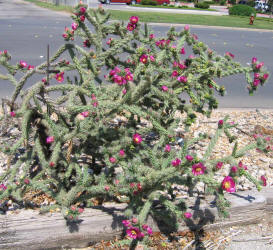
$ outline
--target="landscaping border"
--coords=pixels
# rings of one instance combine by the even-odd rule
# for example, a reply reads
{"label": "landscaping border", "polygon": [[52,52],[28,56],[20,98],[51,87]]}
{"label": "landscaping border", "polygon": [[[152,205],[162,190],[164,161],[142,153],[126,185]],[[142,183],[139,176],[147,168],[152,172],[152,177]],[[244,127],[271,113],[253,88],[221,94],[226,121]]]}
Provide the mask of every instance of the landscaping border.
{"label": "landscaping border", "polygon": [[[38,210],[32,210],[10,211],[4,215],[0,215],[0,249],[59,249],[62,247],[86,247],[92,243],[98,242],[102,240],[110,240],[116,237],[121,238],[123,231],[122,220],[125,219],[122,213],[127,204],[120,204],[108,203],[103,206],[99,206],[91,209],[86,209],[78,221],[69,223],[64,219],[61,213],[51,213],[40,215]],[[197,198],[190,209],[193,214],[192,218],[187,220],[181,224],[179,231],[187,230],[189,229],[194,230],[203,228],[205,231],[214,230],[229,226],[260,223],[264,218],[273,219],[273,187],[264,189],[260,192],[251,190],[247,191],[229,194],[224,195],[231,204],[229,211],[229,218],[224,219],[219,217],[212,197],[204,199]],[[148,224],[152,226],[153,231],[167,230],[149,217]]]}

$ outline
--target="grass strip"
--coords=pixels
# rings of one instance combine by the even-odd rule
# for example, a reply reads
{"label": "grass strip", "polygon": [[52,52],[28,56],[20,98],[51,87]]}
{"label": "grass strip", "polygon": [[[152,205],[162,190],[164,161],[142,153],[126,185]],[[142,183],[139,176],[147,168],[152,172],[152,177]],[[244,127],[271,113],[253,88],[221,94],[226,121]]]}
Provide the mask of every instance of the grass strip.
{"label": "grass strip", "polygon": [[[184,24],[204,25],[211,26],[236,27],[245,28],[262,29],[266,29],[273,30],[273,19],[259,17],[255,18],[254,25],[249,25],[249,17],[233,16],[221,16],[205,15],[183,14],[179,14],[175,13],[173,14],[167,13],[153,12],[131,11],[109,10],[113,20],[121,20],[128,21],[132,15],[138,16],[141,22],[163,23]],[[74,7],[68,6],[57,6],[53,4],[39,1],[40,0],[25,0],[25,1],[33,3],[41,7],[46,8],[57,11],[64,11],[72,13]]]}
{"label": "grass strip", "polygon": [[172,9],[178,9],[182,10],[180,9],[187,10],[192,10],[209,11],[214,11],[218,12],[218,10],[214,9],[203,9],[199,8],[189,7],[185,5],[183,7],[183,5],[178,7],[176,6],[168,5],[170,6],[159,5],[155,6],[151,5],[146,5],[136,4],[138,5],[133,5],[133,7],[151,8],[155,8]]}

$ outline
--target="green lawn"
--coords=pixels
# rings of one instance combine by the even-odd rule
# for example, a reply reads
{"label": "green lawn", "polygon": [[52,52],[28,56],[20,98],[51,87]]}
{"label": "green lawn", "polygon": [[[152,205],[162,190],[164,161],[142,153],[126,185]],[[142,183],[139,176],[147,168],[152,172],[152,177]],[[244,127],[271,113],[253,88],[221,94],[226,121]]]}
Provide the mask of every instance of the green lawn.
{"label": "green lawn", "polygon": [[[128,20],[133,15],[138,16],[141,22],[166,23],[191,24],[213,26],[238,27],[246,28],[267,29],[273,30],[273,19],[265,18],[256,18],[253,25],[249,25],[249,17],[229,16],[220,16],[204,15],[182,14],[175,14],[155,12],[145,12],[110,10],[110,12],[112,15],[112,19],[119,20]],[[56,6],[53,4],[37,1],[39,0],[24,0],[26,1],[34,3],[41,7],[47,8],[58,11],[63,11],[72,12],[73,8],[68,6]]]}
{"label": "green lawn", "polygon": [[215,9],[204,9],[191,7],[185,6],[178,7],[174,6],[169,6],[159,5],[155,6],[151,5],[146,5],[136,4],[138,5],[133,5],[133,7],[137,7],[152,8],[161,8],[174,9],[195,10],[210,11],[218,11]]}

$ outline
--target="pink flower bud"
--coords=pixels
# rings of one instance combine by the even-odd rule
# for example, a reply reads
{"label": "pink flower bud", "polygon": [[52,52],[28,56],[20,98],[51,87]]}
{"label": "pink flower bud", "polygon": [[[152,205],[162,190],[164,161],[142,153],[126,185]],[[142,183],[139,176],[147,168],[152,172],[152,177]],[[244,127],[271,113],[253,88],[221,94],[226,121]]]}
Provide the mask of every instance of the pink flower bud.
{"label": "pink flower bud", "polygon": [[231,172],[236,173],[238,170],[236,166],[232,166],[231,168]]}
{"label": "pink flower bud", "polygon": [[184,55],[186,52],[185,53],[185,48],[183,46],[180,51],[180,54]]}
{"label": "pink flower bud", "polygon": [[85,16],[83,15],[80,16],[80,21],[83,22],[85,21]]}
{"label": "pink flower bud", "polygon": [[111,163],[115,163],[116,162],[116,158],[112,157],[110,157],[109,160]]}
{"label": "pink flower bud", "polygon": [[73,22],[71,26],[72,30],[74,31],[78,28],[78,24],[74,22]]}
{"label": "pink flower bud", "polygon": [[171,147],[168,143],[165,147],[164,151],[166,152],[170,152],[171,151]]}
{"label": "pink flower bud", "polygon": [[28,185],[30,183],[29,179],[24,179],[24,183]]}
{"label": "pink flower bud", "polygon": [[168,87],[164,85],[161,87],[162,91],[167,92],[168,91]]}
{"label": "pink flower bud", "polygon": [[193,215],[189,212],[185,212],[184,215],[185,218],[191,218],[192,216]]}
{"label": "pink flower bud", "polygon": [[49,166],[52,167],[56,166],[55,165],[55,163],[54,162],[50,162]]}
{"label": "pink flower bud", "polygon": [[138,222],[137,218],[132,218],[132,220],[131,220],[133,224],[136,224]]}
{"label": "pink flower bud", "polygon": [[127,92],[128,91],[124,88],[122,91],[123,94],[125,95]]}
{"label": "pink flower bud", "polygon": [[105,191],[109,191],[110,189],[110,187],[108,186],[106,186],[104,187]]}
{"label": "pink flower bud", "polygon": [[252,64],[255,64],[257,62],[257,58],[255,57],[253,57],[252,60]]}
{"label": "pink flower bud", "polygon": [[76,211],[76,207],[75,206],[71,206],[71,208],[69,208],[73,211]]}
{"label": "pink flower bud", "polygon": [[86,8],[82,7],[80,7],[80,13],[83,14],[86,12]]}
{"label": "pink flower bud", "polygon": [[16,115],[17,114],[13,111],[11,111],[10,114],[11,117],[15,117]]}
{"label": "pink flower bud", "polygon": [[190,28],[188,24],[184,26],[184,30],[187,31],[189,31],[189,27]]}
{"label": "pink flower bud", "polygon": [[186,155],[186,157],[185,157],[187,161],[191,162],[194,158],[190,155]]}
{"label": "pink flower bud", "polygon": [[219,120],[218,123],[218,127],[222,127],[224,123],[224,121],[223,120]]}
{"label": "pink flower bud", "polygon": [[79,208],[78,211],[79,213],[83,213],[84,209],[83,208]]}
{"label": "pink flower bud", "polygon": [[216,165],[216,169],[221,169],[223,165],[223,162],[218,162]]}
{"label": "pink flower bud", "polygon": [[54,142],[54,136],[50,136],[46,138],[46,143],[49,144]]}
{"label": "pink flower bud", "polygon": [[119,152],[119,156],[123,157],[125,154],[125,152],[122,148]]}
{"label": "pink flower bud", "polygon": [[270,75],[266,73],[263,75],[263,79],[266,80],[269,76]]}

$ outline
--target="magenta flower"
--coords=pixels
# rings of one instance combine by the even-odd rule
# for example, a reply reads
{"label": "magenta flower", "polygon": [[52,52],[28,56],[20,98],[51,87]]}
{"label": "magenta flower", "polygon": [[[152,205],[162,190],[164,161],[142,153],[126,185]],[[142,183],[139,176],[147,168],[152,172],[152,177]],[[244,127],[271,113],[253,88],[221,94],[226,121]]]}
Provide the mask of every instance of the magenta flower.
{"label": "magenta flower", "polygon": [[122,148],[119,152],[119,156],[123,157],[125,154],[125,152]]}
{"label": "magenta flower", "polygon": [[98,102],[96,101],[92,103],[93,108],[94,107],[97,107],[98,106]]}
{"label": "magenta flower", "polygon": [[165,147],[164,151],[166,152],[170,152],[171,151],[171,147],[168,143]]}
{"label": "magenta flower", "polygon": [[68,38],[68,36],[65,32],[63,35],[62,33],[62,37],[66,39]]}
{"label": "magenta flower", "polygon": [[113,39],[111,38],[109,38],[107,42],[106,41],[107,45],[110,45]]}
{"label": "magenta flower", "polygon": [[142,62],[144,64],[146,64],[148,61],[148,56],[146,54],[142,54],[144,55],[141,55],[140,60],[139,58],[140,62]]}
{"label": "magenta flower", "polygon": [[133,142],[137,144],[140,144],[142,141],[142,137],[138,134],[137,133],[133,135]]}
{"label": "magenta flower", "polygon": [[54,142],[54,136],[50,136],[46,138],[46,143],[49,144]]}
{"label": "magenta flower", "polygon": [[232,166],[231,168],[231,172],[234,173],[236,173],[238,170],[236,166]]}
{"label": "magenta flower", "polygon": [[168,91],[168,87],[164,85],[161,87],[162,91],[167,92]]}
{"label": "magenta flower", "polygon": [[25,68],[29,65],[24,61],[20,60],[19,64],[21,68]]}
{"label": "magenta flower", "polygon": [[126,234],[131,238],[136,239],[140,236],[140,232],[139,228],[135,227],[130,227],[126,230]]}
{"label": "magenta flower", "polygon": [[263,79],[266,80],[269,76],[270,75],[266,73],[263,75]]}
{"label": "magenta flower", "polygon": [[125,79],[121,76],[119,75],[114,75],[113,77],[113,81],[119,85],[121,85],[119,86],[123,85]]}
{"label": "magenta flower", "polygon": [[261,179],[263,183],[263,186],[266,186],[267,185],[267,181],[264,175],[260,177],[262,178]]}
{"label": "magenta flower", "polygon": [[80,21],[83,22],[85,21],[85,16],[83,15],[80,16]]}
{"label": "magenta flower", "polygon": [[131,220],[133,224],[136,224],[138,222],[137,218],[132,218],[132,220]]}
{"label": "magenta flower", "polygon": [[10,114],[11,117],[15,117],[16,115],[17,114],[13,111],[11,111]]}
{"label": "magenta flower", "polygon": [[116,158],[112,157],[110,157],[109,160],[111,163],[115,163],[116,162]]}
{"label": "magenta flower", "polygon": [[147,224],[143,224],[142,226],[143,230],[145,230],[146,231],[149,226]]}
{"label": "magenta flower", "polygon": [[79,114],[86,118],[87,117],[89,116],[89,112],[87,111],[83,111],[85,112],[82,112]]}
{"label": "magenta flower", "polygon": [[154,62],[155,61],[155,57],[152,55],[150,55],[150,61]]}
{"label": "magenta flower", "polygon": [[192,165],[192,172],[194,176],[196,176],[204,174],[204,173],[206,169],[206,167],[202,164],[204,163],[199,162],[201,163],[199,163]]}
{"label": "magenta flower", "polygon": [[218,162],[216,165],[216,169],[221,169],[223,165],[223,162]]}
{"label": "magenta flower", "polygon": [[25,178],[27,179],[24,179],[24,183],[28,185],[30,183],[29,179]]}
{"label": "magenta flower", "polygon": [[185,48],[183,46],[180,51],[180,54],[184,55],[186,52],[185,53]]}
{"label": "magenta flower", "polygon": [[191,162],[194,158],[190,155],[186,155],[185,157],[187,161]]}
{"label": "magenta flower", "polygon": [[129,81],[133,81],[133,74],[132,73],[128,73],[125,77],[126,80]]}
{"label": "magenta flower", "polygon": [[260,80],[258,79],[254,79],[253,84],[253,86],[257,87],[260,83]]}
{"label": "magenta flower", "polygon": [[147,231],[146,229],[148,235],[152,235],[153,233],[152,228],[151,227],[147,227]]}
{"label": "magenta flower", "polygon": [[0,191],[5,191],[7,188],[4,184],[0,184]]}
{"label": "magenta flower", "polygon": [[32,65],[28,65],[28,70],[34,69],[34,66]]}
{"label": "magenta flower", "polygon": [[132,223],[128,220],[123,220],[122,223],[125,227],[129,227],[131,224]]}
{"label": "magenta flower", "polygon": [[177,79],[178,81],[183,83],[187,83],[187,77],[185,76],[179,76]]}
{"label": "magenta flower", "polygon": [[183,70],[187,68],[188,67],[184,64],[178,63],[178,67]]}
{"label": "magenta flower", "polygon": [[173,71],[171,76],[174,77],[178,76],[178,72],[175,70]]}
{"label": "magenta flower", "polygon": [[71,26],[72,30],[74,30],[74,31],[78,28],[78,24],[74,22],[73,22]]}
{"label": "magenta flower", "polygon": [[255,64],[257,62],[257,58],[255,57],[253,57],[252,60],[252,64]]}
{"label": "magenta flower", "polygon": [[177,67],[178,66],[178,62],[174,61],[173,63],[173,67]]}
{"label": "magenta flower", "polygon": [[60,83],[64,81],[64,72],[60,72],[62,73],[58,73],[55,75],[55,79],[58,80],[56,81]]}
{"label": "magenta flower", "polygon": [[264,67],[264,62],[262,62],[256,65],[256,69],[260,69],[263,65]]}
{"label": "magenta flower", "polygon": [[127,30],[129,31],[133,31],[136,27],[136,25],[131,23],[128,23],[127,26]]}
{"label": "magenta flower", "polygon": [[223,120],[219,120],[218,123],[218,127],[221,128],[223,126],[224,122]]}
{"label": "magenta flower", "polygon": [[87,48],[90,48],[91,44],[89,40],[86,40],[83,42],[83,46]]}
{"label": "magenta flower", "polygon": [[150,34],[149,37],[150,41],[151,40],[155,38],[155,35],[154,34]]}
{"label": "magenta flower", "polygon": [[235,183],[232,177],[228,176],[227,176],[223,179],[222,184],[222,189],[226,191],[232,193],[230,192],[234,192],[236,191],[235,188]]}
{"label": "magenta flower", "polygon": [[184,215],[184,217],[189,219],[190,218],[192,217],[192,213],[188,212],[185,212]]}
{"label": "magenta flower", "polygon": [[80,12],[81,14],[85,14],[86,10],[86,8],[82,7],[80,7]]}
{"label": "magenta flower", "polygon": [[259,78],[260,76],[260,74],[258,73],[254,73],[254,78]]}
{"label": "magenta flower", "polygon": [[236,57],[231,53],[229,52],[226,52],[225,55],[230,56],[232,58]]}
{"label": "magenta flower", "polygon": [[175,167],[180,165],[181,164],[181,160],[178,158],[176,158],[176,159],[172,161],[172,165]]}
{"label": "magenta flower", "polygon": [[187,23],[184,27],[184,30],[187,31],[188,31],[190,27],[189,26]]}
{"label": "magenta flower", "polygon": [[135,24],[137,24],[139,20],[139,17],[137,16],[131,16],[130,19],[130,23]]}

